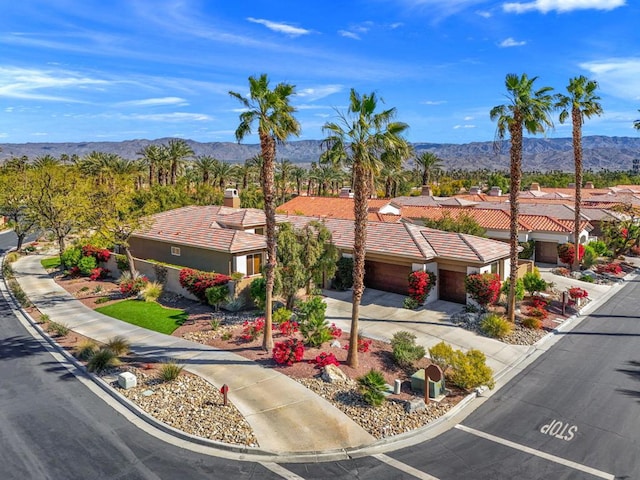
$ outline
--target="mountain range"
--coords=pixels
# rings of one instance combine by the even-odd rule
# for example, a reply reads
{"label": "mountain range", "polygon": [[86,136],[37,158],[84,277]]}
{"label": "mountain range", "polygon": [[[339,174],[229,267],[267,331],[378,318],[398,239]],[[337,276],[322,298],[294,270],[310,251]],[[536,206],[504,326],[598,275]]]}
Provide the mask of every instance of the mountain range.
{"label": "mountain range", "polygon": [[[117,154],[124,158],[133,159],[141,157],[138,153],[146,146],[152,144],[167,144],[169,137],[155,140],[131,140],[116,142],[46,143],[0,143],[0,163],[12,157],[25,156],[32,160],[45,155],[58,157],[64,154],[81,157],[93,151]],[[472,169],[509,170],[509,142],[496,143],[489,141],[463,144],[446,144],[419,142],[412,144],[418,154],[428,151],[434,153],[440,158],[445,169]],[[640,137],[584,136],[583,141],[583,163],[586,170],[632,170],[635,158],[636,167],[640,166]],[[522,168],[526,171],[549,171],[553,170],[572,171],[574,162],[571,138],[524,138]],[[204,143],[186,139],[196,155],[208,155],[229,163],[240,163],[260,153],[260,146],[256,144],[240,144],[229,142],[216,142]],[[306,166],[317,161],[322,151],[322,141],[318,140],[290,141],[277,147],[278,159],[288,159],[294,163]]]}

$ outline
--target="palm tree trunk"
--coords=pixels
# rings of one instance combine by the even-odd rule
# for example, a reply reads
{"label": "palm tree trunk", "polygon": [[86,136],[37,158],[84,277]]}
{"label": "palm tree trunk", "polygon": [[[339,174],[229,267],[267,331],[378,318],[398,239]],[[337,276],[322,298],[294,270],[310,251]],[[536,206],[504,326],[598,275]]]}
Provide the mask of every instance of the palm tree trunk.
{"label": "palm tree trunk", "polygon": [[360,304],[364,291],[364,280],[365,268],[368,200],[369,190],[368,186],[369,178],[369,172],[362,166],[361,161],[356,159],[353,166],[354,176],[354,212],[355,216],[354,227],[354,251],[352,310],[349,350],[348,349],[347,364],[353,368],[357,368],[359,364],[358,353],[358,328]]}
{"label": "palm tree trunk", "polygon": [[582,168],[582,156],[581,129],[582,117],[579,109],[573,107],[572,111],[573,131],[573,143],[575,166],[575,201],[574,246],[574,258],[571,270],[576,271],[580,270],[580,258],[579,254],[580,236],[581,210],[581,194],[583,177]]}
{"label": "palm tree trunk", "polygon": [[507,306],[508,321],[515,322],[516,297],[515,293],[518,274],[518,224],[519,202],[519,193],[521,185],[521,166],[523,134],[523,122],[520,114],[517,111],[514,116],[514,120],[509,128],[511,137],[511,142],[510,159],[511,163],[510,174],[511,178],[510,195],[510,282]]}
{"label": "palm tree trunk", "polygon": [[264,200],[264,208],[266,220],[267,259],[265,267],[266,291],[265,314],[265,320],[263,340],[263,349],[269,352],[273,349],[272,324],[272,315],[273,293],[275,278],[276,256],[276,233],[274,180],[275,160],[275,142],[273,138],[266,133],[260,132],[260,138],[263,160],[262,177],[262,181]]}

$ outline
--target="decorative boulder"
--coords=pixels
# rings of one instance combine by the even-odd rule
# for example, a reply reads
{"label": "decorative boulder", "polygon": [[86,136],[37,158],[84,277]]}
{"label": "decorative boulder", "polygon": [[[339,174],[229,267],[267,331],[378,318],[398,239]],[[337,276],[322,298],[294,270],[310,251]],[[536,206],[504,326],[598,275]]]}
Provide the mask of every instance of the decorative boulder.
{"label": "decorative boulder", "polygon": [[323,381],[329,383],[344,382],[349,380],[349,377],[343,372],[335,365],[329,364],[331,365],[326,365],[323,369],[321,377]]}
{"label": "decorative boulder", "polygon": [[411,413],[418,412],[422,411],[426,409],[426,405],[423,399],[417,398],[406,401],[404,406],[407,413]]}

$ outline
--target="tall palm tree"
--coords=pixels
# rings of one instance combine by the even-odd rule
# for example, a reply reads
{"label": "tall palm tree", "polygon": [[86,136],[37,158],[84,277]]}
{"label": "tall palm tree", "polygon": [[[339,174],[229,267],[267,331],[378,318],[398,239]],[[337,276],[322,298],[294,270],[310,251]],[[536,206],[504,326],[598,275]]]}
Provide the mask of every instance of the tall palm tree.
{"label": "tall palm tree", "polygon": [[166,147],[166,155],[169,161],[170,184],[175,186],[177,179],[178,171],[186,159],[194,155],[194,151],[184,139],[171,139]]}
{"label": "tall palm tree", "polygon": [[415,157],[416,166],[422,171],[422,185],[429,185],[431,182],[431,177],[437,172],[443,169],[443,165],[442,161],[435,153],[426,151]]}
{"label": "tall palm tree", "polygon": [[219,161],[216,166],[214,172],[214,176],[218,183],[218,187],[222,190],[224,189],[226,183],[231,179],[233,171],[233,167],[229,162]]}
{"label": "tall palm tree", "polygon": [[351,88],[349,106],[347,112],[338,112],[338,122],[327,122],[322,129],[327,136],[323,143],[326,149],[321,158],[323,162],[330,162],[336,165],[347,165],[351,168],[354,188],[354,258],[351,329],[347,363],[354,368],[358,366],[358,327],[360,304],[364,290],[364,273],[366,249],[368,202],[370,194],[369,180],[372,173],[377,174],[382,168],[382,159],[399,159],[402,155],[382,155],[388,151],[408,151],[409,145],[402,135],[409,126],[404,123],[393,121],[396,113],[395,107],[377,112],[378,104],[383,102],[375,93],[361,95]]}
{"label": "tall palm tree", "polygon": [[296,192],[298,196],[301,195],[302,187],[303,182],[304,182],[308,175],[307,170],[299,166],[294,166],[291,173],[292,177],[295,182],[296,186]]}
{"label": "tall palm tree", "polygon": [[570,79],[567,89],[570,95],[558,94],[556,107],[560,109],[559,122],[564,123],[570,116],[572,120],[572,134],[575,168],[575,206],[574,237],[575,252],[572,270],[578,271],[580,267],[579,246],[580,241],[581,207],[581,194],[583,177],[582,164],[583,157],[582,148],[582,128],[585,118],[590,118],[594,115],[602,115],[603,109],[599,102],[600,98],[595,92],[598,87],[597,81],[589,80],[583,75]]}
{"label": "tall palm tree", "polygon": [[155,144],[151,144],[144,147],[141,151],[136,153],[142,157],[142,162],[147,166],[149,171],[148,180],[149,187],[153,186],[153,185],[156,180],[157,173],[163,160],[163,152],[160,146]]}
{"label": "tall palm tree", "polygon": [[285,142],[291,135],[298,136],[300,132],[300,125],[293,114],[296,110],[290,103],[290,97],[295,94],[295,86],[285,83],[278,83],[273,90],[269,88],[269,80],[267,74],[262,74],[258,77],[249,76],[249,97],[245,98],[241,94],[230,91],[230,95],[242,103],[246,110],[240,114],[240,122],[235,132],[238,143],[252,132],[252,125],[257,122],[261,148],[262,166],[261,179],[264,198],[264,208],[266,220],[267,259],[265,267],[266,291],[265,314],[265,322],[263,340],[263,348],[268,351],[273,349],[272,327],[272,310],[273,290],[275,278],[276,253],[275,185],[274,178],[275,172],[276,144]]}
{"label": "tall palm tree", "polygon": [[538,77],[529,78],[525,75],[507,74],[505,84],[508,94],[509,104],[492,107],[490,114],[491,121],[497,121],[496,138],[503,141],[508,131],[511,143],[510,150],[510,255],[510,284],[507,309],[510,321],[515,321],[515,289],[517,280],[518,264],[518,229],[519,195],[521,184],[521,175],[523,132],[525,128],[529,134],[544,133],[548,127],[552,127],[553,123],[550,116],[554,101],[551,87],[543,87],[534,91],[534,84]]}
{"label": "tall palm tree", "polygon": [[209,156],[199,156],[195,158],[193,164],[194,168],[198,173],[200,180],[203,184],[209,184],[210,177],[213,173],[215,171],[218,160],[213,157]]}
{"label": "tall palm tree", "polygon": [[289,159],[283,159],[276,164],[276,174],[279,178],[281,191],[281,203],[285,203],[286,199],[286,194],[289,180],[292,174],[293,164]]}

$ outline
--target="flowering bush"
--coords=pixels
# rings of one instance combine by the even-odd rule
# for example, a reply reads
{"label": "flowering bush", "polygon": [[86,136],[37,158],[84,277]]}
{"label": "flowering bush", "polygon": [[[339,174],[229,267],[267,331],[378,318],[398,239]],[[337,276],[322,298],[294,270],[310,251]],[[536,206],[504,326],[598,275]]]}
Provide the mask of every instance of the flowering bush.
{"label": "flowering bush", "polygon": [[260,317],[253,321],[245,321],[243,324],[243,331],[239,338],[246,342],[250,342],[255,340],[262,334],[264,327],[265,321],[264,317]]}
{"label": "flowering bush", "polygon": [[532,306],[528,309],[527,314],[528,316],[540,319],[545,319],[547,318],[549,313],[545,308]]}
{"label": "flowering bush", "polygon": [[[359,336],[357,344],[358,342],[357,348],[358,352],[366,353],[370,350],[372,342],[372,340],[368,339],[360,338]],[[350,349],[349,348],[349,343],[346,343],[343,348],[346,350]]]}
{"label": "flowering bush", "polygon": [[328,365],[334,365],[339,366],[340,364],[333,353],[322,352],[315,358],[314,362],[317,368],[322,368]]}
{"label": "flowering bush", "polygon": [[301,341],[295,338],[288,339],[283,342],[279,342],[274,345],[273,352],[273,358],[276,363],[281,364],[291,365],[294,363],[301,361],[304,355],[304,346]]}
{"label": "flowering bush", "polygon": [[499,277],[497,274],[485,273],[480,274],[474,274],[468,275],[465,279],[465,284],[466,290],[473,300],[484,307],[497,301],[500,293],[501,286]]}
{"label": "flowering bush", "polygon": [[[575,256],[575,248],[574,244],[570,243],[566,243],[558,246],[558,255],[561,262],[572,266]],[[579,259],[582,260],[584,253],[584,246],[581,244],[579,244],[578,251]]]}
{"label": "flowering bush", "polygon": [[435,284],[436,280],[436,277],[434,273],[427,271],[414,271],[409,276],[409,286],[408,290],[409,296],[422,305],[426,299],[429,293]]}
{"label": "flowering bush", "polygon": [[124,296],[128,296],[137,295],[148,284],[149,280],[143,276],[141,276],[134,279],[130,278],[125,279],[121,280],[119,285],[120,291]]}
{"label": "flowering bush", "polygon": [[98,263],[108,261],[110,257],[111,253],[108,249],[103,249],[90,245],[86,245],[81,248],[83,256],[87,257],[91,257],[95,258]]}
{"label": "flowering bush", "polygon": [[577,299],[586,298],[588,297],[588,293],[586,290],[579,287],[573,287],[568,290],[570,298],[575,301]]}
{"label": "flowering bush", "polygon": [[90,274],[90,280],[99,280],[103,279],[107,277],[109,273],[109,270],[105,268],[101,267],[96,267],[98,268],[93,269]]}
{"label": "flowering bush", "polygon": [[279,329],[281,334],[285,336],[289,336],[293,334],[294,333],[298,332],[299,328],[299,326],[297,322],[290,320],[286,320],[288,321],[281,322],[279,325]]}
{"label": "flowering bush", "polygon": [[226,285],[231,279],[229,276],[213,272],[206,272],[194,269],[184,268],[179,272],[179,279],[180,285],[204,303],[207,301],[206,296],[206,290],[212,287],[223,285]]}
{"label": "flowering bush", "polygon": [[557,267],[552,270],[552,274],[553,272],[554,274],[566,277],[569,277],[571,272],[570,271],[570,270],[564,267]]}
{"label": "flowering bush", "polygon": [[615,275],[622,273],[622,269],[620,265],[616,263],[609,263],[607,264],[601,264],[596,266],[596,271],[601,274],[604,273]]}

